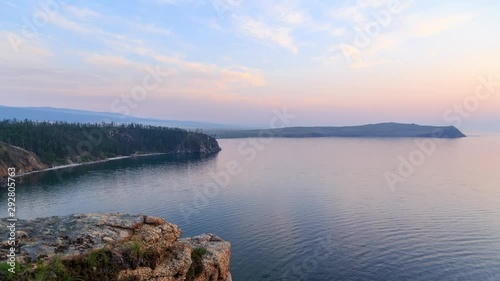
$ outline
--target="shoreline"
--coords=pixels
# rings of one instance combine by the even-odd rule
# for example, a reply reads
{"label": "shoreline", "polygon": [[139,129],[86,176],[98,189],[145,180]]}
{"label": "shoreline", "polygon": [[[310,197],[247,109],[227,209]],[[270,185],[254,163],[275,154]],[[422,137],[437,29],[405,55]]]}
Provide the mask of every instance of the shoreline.
{"label": "shoreline", "polygon": [[165,155],[170,154],[168,153],[150,153],[146,154],[137,154],[126,156],[119,156],[105,159],[87,162],[62,165],[52,167],[45,169],[33,171],[16,175],[14,178],[16,178],[28,175],[45,172],[50,171],[63,169],[70,168],[87,165],[91,165],[96,164],[109,162],[111,161],[127,159],[141,157],[143,157]]}

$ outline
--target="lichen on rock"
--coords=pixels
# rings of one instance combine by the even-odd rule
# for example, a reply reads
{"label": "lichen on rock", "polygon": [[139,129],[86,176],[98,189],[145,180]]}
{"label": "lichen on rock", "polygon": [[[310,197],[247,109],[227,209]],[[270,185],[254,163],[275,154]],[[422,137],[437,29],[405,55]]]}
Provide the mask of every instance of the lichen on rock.
{"label": "lichen on rock", "polygon": [[[118,214],[77,214],[69,216],[42,218],[28,221],[24,220],[17,221],[17,259],[21,267],[15,275],[9,275],[5,272],[0,272],[0,279],[12,278],[11,280],[140,280],[173,281],[189,280],[200,281],[230,281],[230,243],[212,234],[205,234],[191,238],[180,238],[182,232],[177,226],[157,217],[138,215]],[[3,241],[0,248],[0,258],[5,261],[9,250],[7,238],[9,234],[5,221],[0,221],[0,237]]]}

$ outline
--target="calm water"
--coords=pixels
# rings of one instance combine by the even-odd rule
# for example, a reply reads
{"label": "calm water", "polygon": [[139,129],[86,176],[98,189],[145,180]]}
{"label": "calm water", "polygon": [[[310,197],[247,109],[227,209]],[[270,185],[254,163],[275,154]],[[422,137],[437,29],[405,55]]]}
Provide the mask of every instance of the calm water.
{"label": "calm water", "polygon": [[[249,139],[221,140],[222,152],[216,156],[202,159],[162,157],[123,160],[78,168],[63,174],[61,180],[52,172],[26,177],[18,191],[18,216],[24,218],[70,214],[80,212],[118,212],[150,214],[163,217],[181,227],[186,237],[210,231],[232,242],[232,271],[234,280],[398,280],[500,280],[500,136],[479,136],[443,142],[405,182],[398,185],[394,191],[389,188],[384,173],[388,170],[397,171],[400,155],[406,158],[418,148],[413,139],[276,139],[271,143],[259,146],[254,159],[248,159],[251,152],[246,145],[241,155],[237,148]],[[215,189],[211,173],[225,171],[230,161],[240,164],[240,174],[230,177],[229,186]]]}

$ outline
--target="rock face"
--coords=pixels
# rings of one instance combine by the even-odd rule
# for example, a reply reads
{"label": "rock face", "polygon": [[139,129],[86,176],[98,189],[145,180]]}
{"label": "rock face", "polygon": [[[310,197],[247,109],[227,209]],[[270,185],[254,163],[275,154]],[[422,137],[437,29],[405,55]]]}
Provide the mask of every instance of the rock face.
{"label": "rock face", "polygon": [[[191,280],[196,281],[231,281],[230,268],[230,243],[212,234],[204,234],[196,237],[179,239],[182,231],[175,225],[167,222],[161,218],[140,215],[112,214],[77,214],[71,216],[42,218],[29,221],[19,220],[16,224],[18,242],[16,254],[17,260],[22,266],[15,274],[10,276],[14,280],[138,280],[173,281]],[[0,251],[0,258],[5,262],[10,247],[7,240],[9,233],[6,223],[3,219],[0,223],[0,236],[3,242]],[[3,270],[0,274],[0,280],[5,280],[8,275]]]}
{"label": "rock face", "polygon": [[195,153],[204,154],[214,154],[219,152],[222,150],[219,145],[216,139],[212,137],[206,135],[206,139],[202,139],[192,140],[193,141],[190,146],[193,146],[190,148],[188,148],[184,146],[181,146],[172,152],[172,154],[197,154]]}
{"label": "rock face", "polygon": [[[39,170],[46,169],[48,166],[42,163],[37,156],[33,153],[17,147],[6,144],[7,143],[0,142],[0,177],[5,177],[8,173],[8,168],[12,166],[14,162],[17,170],[16,173],[17,174],[30,172],[34,170]],[[0,186],[3,186],[1,182]]]}

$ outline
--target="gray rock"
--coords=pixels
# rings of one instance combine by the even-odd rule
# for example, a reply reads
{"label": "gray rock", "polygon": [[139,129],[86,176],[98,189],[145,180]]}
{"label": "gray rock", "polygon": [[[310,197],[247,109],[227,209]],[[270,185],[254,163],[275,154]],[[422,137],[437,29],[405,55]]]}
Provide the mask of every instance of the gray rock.
{"label": "gray rock", "polygon": [[[104,278],[108,280],[160,280],[179,281],[184,280],[207,281],[230,281],[230,243],[212,234],[205,234],[191,238],[179,239],[181,231],[177,226],[157,217],[139,215],[135,216],[117,213],[115,214],[77,214],[69,216],[41,218],[29,221],[19,220],[16,225],[18,243],[17,248],[17,260],[29,268],[27,275],[19,278],[28,278],[36,273],[36,262],[50,264],[56,257],[62,259],[65,265],[65,272],[78,276],[85,275],[87,279]],[[9,233],[6,221],[2,220],[0,224],[0,258],[6,260],[10,247],[7,240]],[[193,251],[202,248],[205,252],[201,258],[202,270],[193,275]],[[90,266],[92,254],[94,259],[101,255],[108,264]],[[62,272],[51,272],[49,274],[56,275]]]}

